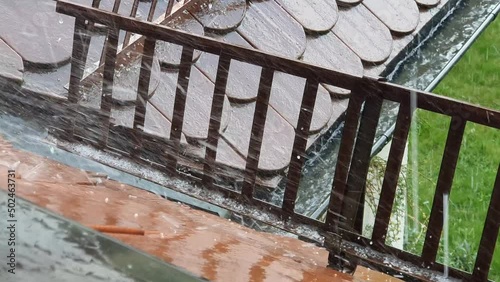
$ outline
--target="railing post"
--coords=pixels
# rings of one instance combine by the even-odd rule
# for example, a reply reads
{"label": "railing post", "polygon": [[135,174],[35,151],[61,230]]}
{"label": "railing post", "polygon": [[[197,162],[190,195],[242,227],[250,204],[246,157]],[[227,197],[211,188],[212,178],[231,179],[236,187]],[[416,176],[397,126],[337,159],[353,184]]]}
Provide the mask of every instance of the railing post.
{"label": "railing post", "polygon": [[302,99],[295,137],[291,158],[284,195],[282,208],[285,213],[290,214],[294,214],[295,203],[300,182],[303,165],[305,161],[305,154],[309,132],[318,90],[318,82],[311,79],[307,79]]}
{"label": "railing post", "polygon": [[363,88],[367,91],[370,91],[366,100],[360,122],[358,136],[357,136],[346,186],[346,190],[343,198],[341,215],[345,221],[344,223],[347,228],[355,228],[359,233],[362,225],[358,220],[359,209],[364,206],[363,197],[366,186],[366,181],[368,173],[372,148],[383,101],[382,98],[373,93],[377,90],[374,88]]}
{"label": "railing post", "polygon": [[111,114],[112,98],[114,79],[116,60],[119,31],[119,30],[112,27],[108,28],[108,33],[105,48],[105,57],[103,79],[102,88],[101,105],[100,107],[102,112],[105,116],[105,123],[102,129],[102,138],[100,144],[102,147],[106,147],[109,133],[109,129]]}
{"label": "railing post", "polygon": [[339,222],[341,218],[342,203],[346,189],[349,170],[351,162],[352,153],[356,136],[362,106],[366,98],[366,94],[361,86],[362,82],[361,82],[352,89],[343,130],[335,171],[326,218],[326,226],[329,231],[336,231]]}
{"label": "railing post", "polygon": [[269,68],[263,68],[261,75],[258,92],[253,119],[247,159],[245,171],[245,179],[242,190],[243,195],[251,199],[253,196],[253,191],[256,179],[264,129],[266,121],[268,106],[272,85],[274,74],[274,70]]}
{"label": "railing post", "polygon": [[495,249],[496,243],[498,239],[500,224],[500,165],[499,165],[487,214],[479,247],[472,275],[472,281],[476,282],[487,281]]}
{"label": "railing post", "polygon": [[137,93],[135,109],[133,128],[134,129],[135,145],[133,152],[131,152],[132,157],[135,157],[139,155],[142,149],[142,138],[145,120],[146,113],[146,109],[149,98],[149,89],[151,73],[156,42],[154,38],[147,37],[144,42],[144,47],[142,56]]}
{"label": "railing post", "polygon": [[71,63],[70,77],[68,93],[68,101],[71,107],[76,107],[68,113],[69,119],[65,131],[65,138],[72,140],[74,136],[75,124],[75,118],[76,109],[81,99],[81,79],[82,79],[86,62],[86,52],[90,38],[87,32],[86,26],[84,18],[76,18],[74,30]]}
{"label": "railing post", "polygon": [[86,61],[85,63],[83,56],[85,52],[85,43],[88,42],[89,35],[87,33],[85,22],[84,18],[76,18],[74,31],[73,42],[73,47],[71,61],[71,70],[69,86],[68,97],[68,102],[72,103],[76,103],[80,102],[81,96],[80,90],[81,78],[82,80],[85,65]]}
{"label": "railing post", "polygon": [[[135,18],[136,17],[139,4],[139,0],[134,0],[133,4],[131,9],[130,16],[131,17]],[[132,35],[131,33],[127,31],[124,37],[123,43],[122,46],[122,50],[129,44],[131,35]]]}
{"label": "railing post", "polygon": [[206,185],[211,186],[213,185],[213,179],[214,169],[217,153],[220,126],[224,102],[226,88],[229,68],[230,68],[231,58],[223,52],[219,55],[219,59],[216,77],[214,92],[211,109],[208,137],[208,146],[206,146],[203,181]]}
{"label": "railing post", "polygon": [[181,138],[185,111],[186,97],[188,93],[188,89],[191,70],[191,64],[194,52],[194,49],[190,47],[183,47],[176,89],[171,129],[170,134],[170,139],[173,143],[173,151],[168,154],[167,159],[167,171],[172,175],[176,174],[177,165],[177,161],[180,151],[180,140]]}
{"label": "railing post", "polygon": [[412,111],[409,99],[407,101],[403,101],[400,105],[390,152],[388,158],[378,206],[376,213],[376,217],[372,235],[372,239],[376,247],[379,247],[385,244],[389,223],[394,202],[404,154],[412,119]]}
{"label": "railing post", "polygon": [[443,226],[443,199],[445,194],[449,195],[451,190],[462,141],[466,124],[466,122],[461,117],[453,116],[451,120],[443,156],[432,207],[431,211],[422,254],[422,259],[425,266],[430,266],[434,264],[437,254]]}

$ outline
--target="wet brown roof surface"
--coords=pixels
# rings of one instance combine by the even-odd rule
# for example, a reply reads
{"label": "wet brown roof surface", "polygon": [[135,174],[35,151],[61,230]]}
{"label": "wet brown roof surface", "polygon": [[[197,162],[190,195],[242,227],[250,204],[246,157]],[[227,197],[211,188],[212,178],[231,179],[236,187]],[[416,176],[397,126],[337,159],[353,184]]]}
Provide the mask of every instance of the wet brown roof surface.
{"label": "wet brown roof surface", "polygon": [[[199,210],[192,209],[186,205],[175,203],[148,192],[107,179],[105,175],[83,171],[30,153],[15,149],[0,136],[0,189],[6,189],[7,169],[16,169],[16,196],[23,198],[79,223],[98,230],[114,230],[119,233],[106,233],[127,244],[212,281],[367,281],[398,281],[380,273],[372,271],[368,275],[366,269],[362,268],[352,276],[325,267],[328,253],[323,248],[292,238],[256,231]],[[138,235],[130,235],[131,231]]]}
{"label": "wet brown roof surface", "polygon": [[[221,0],[208,2],[193,7],[167,25],[172,27],[247,47],[260,49],[280,56],[298,59],[358,76],[380,74],[393,59],[409,44],[420,30],[448,0],[313,0],[309,1],[293,0]],[[26,63],[57,64],[68,60],[70,54],[73,20],[54,13],[54,1],[19,0],[9,2],[9,9],[20,12],[0,14],[0,37],[10,44],[23,58]],[[244,159],[247,155],[253,114],[259,81],[261,68],[232,60],[230,68],[222,119],[222,133],[218,151],[218,162],[239,169],[244,168]],[[288,167],[305,80],[278,72],[273,83],[259,167],[260,171],[279,171]],[[150,89],[153,95],[147,106],[145,130],[163,137],[169,137],[181,47],[157,42],[155,64]],[[205,53],[195,52],[187,95],[186,112],[184,118],[183,134],[191,143],[195,141],[202,142],[207,138],[211,104],[218,60],[218,56]],[[309,145],[337,121],[344,110],[349,91],[328,85],[324,85],[319,88],[311,126]],[[116,85],[113,95],[118,102],[134,101],[139,62],[120,71],[122,77],[115,77]],[[43,92],[35,86],[34,80],[53,81],[59,88],[50,85],[49,90],[64,95],[63,87],[69,81],[69,67],[62,71],[52,71],[43,75],[26,72],[27,81],[25,87]],[[116,123],[128,126],[132,125],[134,107],[114,105],[112,112]],[[92,38],[88,63],[94,62],[100,57],[94,50],[102,51],[102,36]],[[25,17],[29,14],[53,15],[40,25],[27,20],[18,26],[16,18]],[[100,87],[94,87],[86,96],[97,106],[100,95]],[[132,0],[123,0],[118,13],[129,16]],[[138,17],[144,18],[147,13],[149,3],[140,1]],[[113,0],[102,1],[101,8],[111,10]],[[77,0],[76,2],[90,5],[90,0]],[[160,0],[159,5],[166,4]]]}

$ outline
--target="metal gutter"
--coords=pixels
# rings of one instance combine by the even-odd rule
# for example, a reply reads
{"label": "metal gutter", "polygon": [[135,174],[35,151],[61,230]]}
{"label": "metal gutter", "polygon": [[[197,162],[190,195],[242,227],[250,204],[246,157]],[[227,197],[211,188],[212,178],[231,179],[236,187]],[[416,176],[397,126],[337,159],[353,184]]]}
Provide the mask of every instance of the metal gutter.
{"label": "metal gutter", "polygon": [[[465,53],[482,33],[491,22],[496,18],[500,11],[500,4],[498,4],[488,15],[481,25],[477,29],[465,43],[461,49],[455,55],[445,66],[429,85],[425,89],[425,91],[431,92],[437,85]],[[393,133],[395,129],[395,122],[386,132],[377,140],[372,148],[372,152],[371,153],[372,157],[379,153],[384,147],[392,138]]]}
{"label": "metal gutter", "polygon": [[[463,47],[458,51],[433,80],[425,89],[425,91],[431,92],[437,85],[472,45],[475,41],[482,33],[486,28],[497,16],[500,12],[500,4],[498,4],[486,17],[482,24],[478,27],[468,40],[464,43]],[[395,128],[395,122],[383,134],[375,143],[372,148],[371,155],[372,157],[378,154],[392,138]],[[315,219],[320,218],[322,214],[324,214],[329,203],[329,198],[324,199],[319,208],[314,211],[310,216]]]}

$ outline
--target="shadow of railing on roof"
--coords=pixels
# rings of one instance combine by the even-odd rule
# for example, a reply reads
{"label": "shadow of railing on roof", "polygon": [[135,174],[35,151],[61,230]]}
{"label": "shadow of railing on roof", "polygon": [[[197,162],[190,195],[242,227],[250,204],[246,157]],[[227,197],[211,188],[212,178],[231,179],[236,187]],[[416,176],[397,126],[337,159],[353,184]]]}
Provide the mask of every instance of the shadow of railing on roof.
{"label": "shadow of railing on roof", "polygon": [[[59,1],[56,11],[76,17],[68,105],[74,107],[80,102],[87,30],[90,21],[106,26],[107,30],[99,121],[102,125],[99,140],[91,140],[76,131],[78,126],[73,115],[66,131],[66,139],[76,138],[103,149],[115,151],[139,161],[144,161],[144,154],[148,152],[159,155],[156,166],[172,175],[179,175],[178,165],[187,159],[182,153],[181,138],[189,79],[194,49],[219,56],[206,150],[203,159],[202,175],[196,178],[204,184],[204,189],[217,191],[239,203],[253,206],[270,215],[265,222],[306,237],[299,227],[308,226],[325,237],[325,246],[330,252],[330,264],[345,267],[345,257],[352,263],[369,263],[383,269],[426,280],[435,280],[442,277],[445,266],[436,261],[443,224],[443,195],[449,195],[466,123],[473,122],[500,130],[500,112],[365,77],[357,77],[298,61],[284,58],[172,29],[93,8]],[[448,116],[452,119],[438,180],[423,250],[419,256],[388,246],[385,241],[413,112],[412,104],[418,108]],[[324,83],[351,90],[351,96],[347,112],[326,222],[320,222],[295,213],[295,205],[307,143],[319,83]],[[276,70],[306,79],[282,205],[277,207],[254,198],[259,159],[273,78]],[[262,67],[248,153],[241,192],[226,189],[216,184],[213,179],[221,124],[222,109],[229,69],[233,59]],[[151,67],[157,41],[164,41],[183,46],[174,104],[174,111],[169,139],[161,139],[143,132],[151,74]],[[398,102],[400,106],[372,234],[370,238],[362,237],[356,222],[364,188],[366,184],[371,151],[383,100]],[[118,44],[118,34],[121,29],[144,37],[133,128],[111,127],[111,110],[114,76]],[[485,281],[489,272],[500,222],[500,211],[494,208],[500,206],[500,171],[499,167],[473,274],[450,268],[449,276],[470,281]],[[109,134],[119,135],[131,141],[117,148],[109,144]],[[235,208],[207,197],[207,201],[231,210]]]}

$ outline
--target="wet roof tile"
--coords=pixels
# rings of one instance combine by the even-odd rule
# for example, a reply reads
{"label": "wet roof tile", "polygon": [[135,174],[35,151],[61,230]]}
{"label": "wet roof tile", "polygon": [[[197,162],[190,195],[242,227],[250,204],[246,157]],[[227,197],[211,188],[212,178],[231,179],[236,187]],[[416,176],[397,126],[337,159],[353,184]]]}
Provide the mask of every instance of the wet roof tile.
{"label": "wet roof tile", "polygon": [[[307,47],[303,57],[304,61],[332,69],[337,70],[357,76],[361,77],[363,74],[363,66],[359,57],[347,46],[332,32],[327,33],[327,34],[315,36],[307,35]],[[326,86],[327,90],[330,92],[338,94],[348,94],[350,91],[333,86]]]}
{"label": "wet roof tile", "polygon": [[408,33],[412,31],[417,27],[419,20],[419,12],[417,4],[414,0],[364,0],[362,4],[365,6],[377,17],[392,31],[398,33]]}
{"label": "wet roof tile", "polygon": [[336,1],[340,4],[338,5],[347,5],[345,4],[350,5],[359,3],[363,0],[338,0]]}
{"label": "wet roof tile", "polygon": [[[137,95],[137,91],[139,80],[139,76],[141,64],[140,60],[134,62],[127,66],[120,68],[115,72],[114,81],[113,93],[112,98],[116,101],[121,104],[130,104],[135,105]],[[151,67],[151,73],[149,89],[150,94],[155,93],[159,85],[160,81],[160,67],[158,59],[154,57],[153,63]]]}
{"label": "wet roof tile", "polygon": [[320,132],[313,134],[309,136],[307,141],[307,145],[308,149],[311,146],[324,134],[335,124],[339,122],[340,118],[344,113],[347,109],[348,104],[349,100],[347,99],[342,99],[332,98],[331,102],[332,108],[332,114],[326,126]]}
{"label": "wet roof tile", "polygon": [[207,4],[195,5],[190,11],[203,25],[207,30],[219,32],[225,31],[226,32],[236,29],[241,23],[245,15],[247,6],[246,4],[246,0],[221,0],[217,1],[211,1]]}
{"label": "wet roof tile", "polygon": [[[279,72],[275,72],[269,103],[277,112],[295,128],[296,128],[299,116],[301,103],[305,86],[305,79]],[[332,112],[330,95],[321,85],[318,89],[315,106],[313,112],[310,128],[311,133],[317,132],[325,127],[331,116]]]}
{"label": "wet roof tile", "polygon": [[[236,60],[232,60],[229,71],[226,90],[226,94],[231,101],[238,102],[249,102],[255,100],[257,96],[257,92],[262,68],[251,64],[241,62]],[[196,64],[204,74],[208,76],[214,84],[216,75],[218,63],[218,56],[204,52]],[[231,32],[225,35],[221,35],[211,34],[210,36],[219,40],[233,44],[239,45],[244,47],[251,48],[250,44],[236,32]]]}
{"label": "wet roof tile", "polygon": [[435,6],[439,4],[440,0],[414,0],[420,5],[430,7]]}
{"label": "wet roof tile", "polygon": [[306,42],[304,28],[274,1],[269,1],[255,0],[249,2],[249,6],[245,17],[242,23],[238,28],[237,31],[256,48],[282,56],[293,58],[298,58],[304,53]]}
{"label": "wet roof tile", "polygon": [[[187,137],[197,139],[206,139],[208,136],[208,127],[210,119],[210,114],[214,88],[214,84],[209,81],[207,77],[200,72],[196,67],[192,67],[190,76],[188,89],[186,95],[186,103],[184,115],[183,132]],[[178,72],[161,72],[160,77],[160,84],[154,96],[150,99],[150,103],[160,112],[171,121],[173,112]],[[227,126],[230,112],[230,106],[226,97],[222,115],[221,128],[223,129]]]}
{"label": "wet roof tile", "polygon": [[277,0],[277,2],[299,22],[303,26],[306,31],[313,32],[327,32],[334,26],[338,18],[336,2],[331,0],[312,0],[308,1],[298,0]]}
{"label": "wet roof tile", "polygon": [[219,138],[217,150],[216,163],[241,170],[245,170],[246,162],[244,158],[234,150],[224,138]]}
{"label": "wet roof tile", "polygon": [[[291,125],[284,119],[271,107],[269,107],[264,127],[264,131],[258,169],[266,171],[278,171],[287,167],[290,161],[291,152],[293,145],[295,131]],[[233,105],[232,110],[231,117],[226,131],[222,134],[225,139],[237,149],[240,154],[247,156],[251,134],[251,130],[255,106],[255,102],[242,105]]]}
{"label": "wet roof tile", "polygon": [[10,46],[26,61],[32,64],[46,67],[65,64],[69,61],[71,53],[73,24],[74,24],[74,18],[60,14],[54,14],[56,1],[42,1],[20,0],[18,1],[2,1],[2,12],[0,12],[0,37]]}
{"label": "wet roof tile", "polygon": [[[162,41],[158,41],[155,48],[155,52],[158,56],[162,67],[171,68],[178,68],[180,63],[180,59],[182,52],[182,46]],[[176,18],[171,22],[169,22],[168,26],[174,28],[198,35],[204,35],[204,29],[202,25],[190,14],[183,14]],[[193,63],[197,60],[202,53],[196,49],[193,56]]]}
{"label": "wet roof tile", "polygon": [[[417,8],[416,2],[421,6],[430,5],[434,2],[440,7],[446,1],[426,0],[337,0],[313,0],[309,1],[291,0],[223,0],[191,9],[169,25],[202,36],[205,30],[219,33],[209,35],[220,40],[247,47],[252,47],[281,56],[301,59],[305,61],[358,76],[363,74],[378,75],[412,39],[414,35],[435,13],[437,9]],[[232,60],[229,72],[222,123],[223,133],[218,148],[217,163],[244,170],[244,158],[248,151],[251,127],[261,68],[256,66]],[[271,94],[259,166],[259,170],[278,171],[288,167],[294,136],[294,127],[297,121],[304,81],[284,74],[276,73]],[[218,55],[202,54],[192,69],[182,136],[202,142],[207,136],[213,90],[218,61]],[[158,64],[154,65],[151,87],[155,94],[147,106],[145,131],[169,138],[177,75],[177,71],[161,72]],[[308,146],[336,122],[345,110],[348,100],[333,98],[320,86],[311,127],[313,132],[308,141]],[[124,84],[115,76],[114,100],[135,101],[135,95],[128,89],[135,89],[138,76],[138,64],[131,64],[129,72],[123,78],[133,74],[137,77]],[[166,67],[178,67],[181,50],[179,46],[158,44],[156,54]],[[118,124],[132,127],[133,107],[115,106],[112,110],[112,116]],[[129,16],[132,0],[123,0],[118,13]],[[150,3],[141,1],[137,18],[146,18]],[[348,95],[349,91],[331,86],[325,86],[329,92]],[[101,6],[111,11],[114,0],[103,0]],[[67,31],[59,30],[55,34],[66,34],[71,44],[72,23]],[[19,0],[8,2],[29,5],[37,0]],[[69,51],[65,53],[61,51],[51,61],[63,55],[69,58]],[[96,104],[100,99],[100,92],[95,92],[96,98],[92,103]],[[91,0],[74,0],[89,5]],[[159,1],[158,5],[164,5],[167,1]]]}
{"label": "wet roof tile", "polygon": [[333,32],[364,61],[377,63],[382,62],[388,58],[392,50],[392,38],[389,29],[363,5],[358,5],[345,9],[339,9],[339,19],[333,29]]}
{"label": "wet roof tile", "polygon": [[13,50],[2,40],[0,38],[0,77],[6,78],[16,82],[17,83],[21,83],[23,79],[23,74],[24,68],[22,58]]}

